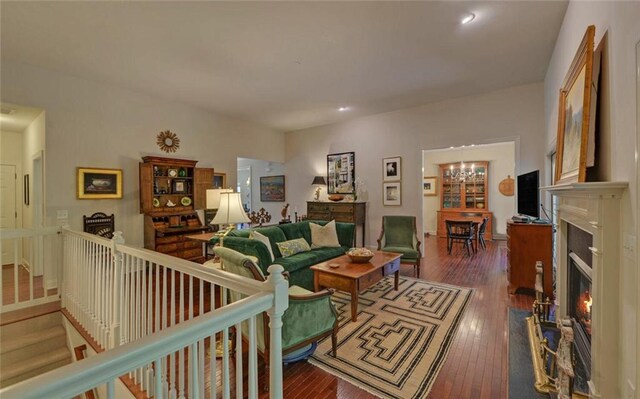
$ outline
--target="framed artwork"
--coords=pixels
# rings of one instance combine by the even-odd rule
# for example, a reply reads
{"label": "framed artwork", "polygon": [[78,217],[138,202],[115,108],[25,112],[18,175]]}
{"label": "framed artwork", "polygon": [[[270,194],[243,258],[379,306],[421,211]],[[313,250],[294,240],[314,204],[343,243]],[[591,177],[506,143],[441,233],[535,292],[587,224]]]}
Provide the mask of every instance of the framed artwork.
{"label": "framed artwork", "polygon": [[23,177],[23,200],[25,205],[29,205],[30,203],[29,181],[30,180],[29,175],[30,174],[25,174]]}
{"label": "framed artwork", "polygon": [[327,175],[328,179],[327,184],[328,189],[328,194],[355,194],[355,152],[346,152],[344,153],[329,154],[327,157]]}
{"label": "framed artwork", "polygon": [[268,176],[260,177],[260,200],[263,202],[285,202],[285,175],[279,175],[277,176]]}
{"label": "framed artwork", "polygon": [[401,157],[392,157],[390,158],[383,158],[383,181],[401,181]]}
{"label": "framed artwork", "polygon": [[584,182],[586,175],[587,154],[589,135],[592,130],[590,125],[592,108],[591,103],[595,27],[589,25],[564,81],[563,86],[560,90],[559,102],[555,184],[578,182]]}
{"label": "framed artwork", "polygon": [[104,169],[77,167],[77,199],[122,199],[122,169]]}
{"label": "framed artwork", "polygon": [[387,183],[383,183],[383,206],[401,206],[401,182],[389,182]]}
{"label": "framed artwork", "polygon": [[173,180],[173,182],[172,193],[183,194],[183,193],[187,193],[187,185],[186,181],[182,180]]}
{"label": "framed artwork", "polygon": [[436,196],[437,194],[437,178],[438,177],[434,176],[423,177],[423,195],[426,196]]}
{"label": "framed artwork", "polygon": [[214,172],[213,184],[213,188],[217,188],[221,189],[222,188],[226,188],[226,173],[222,173]]}

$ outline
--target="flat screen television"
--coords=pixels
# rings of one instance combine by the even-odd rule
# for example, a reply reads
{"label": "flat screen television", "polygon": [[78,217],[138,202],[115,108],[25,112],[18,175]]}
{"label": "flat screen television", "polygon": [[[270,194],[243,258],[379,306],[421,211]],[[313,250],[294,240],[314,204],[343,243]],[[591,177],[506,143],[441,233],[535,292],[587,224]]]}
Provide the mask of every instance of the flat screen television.
{"label": "flat screen television", "polygon": [[518,214],[525,215],[535,218],[539,218],[540,201],[539,192],[539,170],[530,172],[517,176],[517,210]]}

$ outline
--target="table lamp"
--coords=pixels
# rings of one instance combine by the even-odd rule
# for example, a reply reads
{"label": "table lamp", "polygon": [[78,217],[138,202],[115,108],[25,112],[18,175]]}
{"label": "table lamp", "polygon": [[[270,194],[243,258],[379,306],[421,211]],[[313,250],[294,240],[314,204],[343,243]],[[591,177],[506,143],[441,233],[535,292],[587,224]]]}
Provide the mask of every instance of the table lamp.
{"label": "table lamp", "polygon": [[315,192],[314,199],[315,201],[319,201],[320,192],[322,187],[326,185],[326,181],[324,177],[322,176],[315,176],[311,185],[316,187]]}
{"label": "table lamp", "polygon": [[223,238],[233,229],[235,224],[242,223],[246,223],[250,221],[246,214],[242,205],[240,193],[229,192],[231,190],[221,190],[224,192],[220,192],[220,199],[217,213],[210,223],[211,224],[227,225],[224,229],[220,231],[218,235],[220,238],[220,246],[223,246]]}

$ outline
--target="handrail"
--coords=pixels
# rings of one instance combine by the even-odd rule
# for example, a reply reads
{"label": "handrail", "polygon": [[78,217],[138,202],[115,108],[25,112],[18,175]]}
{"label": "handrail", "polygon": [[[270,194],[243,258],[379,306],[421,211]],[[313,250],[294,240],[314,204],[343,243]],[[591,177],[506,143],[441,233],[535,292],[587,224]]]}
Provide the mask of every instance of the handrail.
{"label": "handrail", "polygon": [[189,345],[246,319],[248,307],[257,312],[265,311],[272,306],[274,295],[270,293],[259,293],[198,317],[132,342],[90,357],[80,362],[74,363],[0,390],[0,397],[7,399],[65,398],[75,396],[95,387],[113,380],[133,369],[143,366]]}
{"label": "handrail", "polygon": [[176,271],[185,273],[201,279],[208,282],[214,282],[219,285],[247,294],[252,294],[256,292],[268,291],[270,287],[266,287],[260,281],[248,279],[228,272],[208,268],[204,268],[200,265],[193,262],[146,249],[133,247],[121,244],[116,244],[116,250],[123,254],[131,255],[136,257],[143,258],[149,262],[168,266]]}

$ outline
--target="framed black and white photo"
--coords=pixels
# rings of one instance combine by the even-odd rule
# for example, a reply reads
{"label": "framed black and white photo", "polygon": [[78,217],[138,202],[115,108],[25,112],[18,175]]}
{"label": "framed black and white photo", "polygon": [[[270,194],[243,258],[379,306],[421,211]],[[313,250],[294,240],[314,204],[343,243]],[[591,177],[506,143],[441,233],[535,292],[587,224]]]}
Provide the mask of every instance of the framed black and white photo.
{"label": "framed black and white photo", "polygon": [[383,183],[383,206],[401,206],[401,182],[389,182],[387,183]]}
{"label": "framed black and white photo", "polygon": [[23,200],[25,205],[30,205],[30,201],[29,180],[29,174],[25,174],[23,177]]}
{"label": "framed black and white photo", "polygon": [[389,158],[383,158],[383,181],[401,181],[401,157],[391,157]]}

